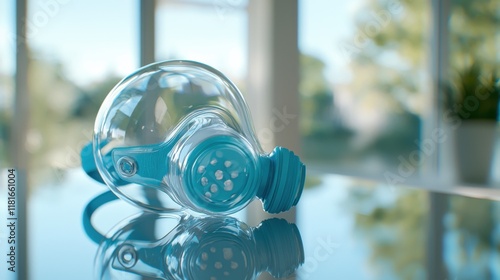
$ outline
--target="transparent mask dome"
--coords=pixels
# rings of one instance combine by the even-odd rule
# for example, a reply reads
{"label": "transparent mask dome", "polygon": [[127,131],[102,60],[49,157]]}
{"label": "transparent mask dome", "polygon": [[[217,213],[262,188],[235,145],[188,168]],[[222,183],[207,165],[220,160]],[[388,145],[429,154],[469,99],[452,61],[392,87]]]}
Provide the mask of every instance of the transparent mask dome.
{"label": "transparent mask dome", "polygon": [[117,162],[113,158],[112,152],[117,149],[131,147],[141,147],[145,151],[163,143],[175,143],[194,126],[200,124],[192,121],[193,117],[202,114],[215,116],[225,124],[243,136],[256,153],[262,153],[262,149],[255,137],[248,108],[236,86],[220,72],[206,65],[191,61],[182,61],[178,60],[152,64],[140,69],[117,84],[111,91],[101,106],[95,122],[93,152],[97,168],[103,179],[113,192],[123,199],[150,210],[163,211],[171,209],[168,181],[161,179],[161,186],[145,177],[140,184],[122,180],[123,176],[136,172],[138,167],[125,157]]}
{"label": "transparent mask dome", "polygon": [[305,167],[297,156],[290,150],[278,146],[269,154],[264,153],[256,139],[248,109],[240,92],[228,79],[215,69],[199,63],[188,61],[167,61],[146,66],[121,81],[109,94],[103,103],[96,119],[93,143],[82,148],[82,166],[89,176],[107,184],[116,195],[129,202],[148,210],[164,212],[180,210],[171,206],[173,202],[196,212],[226,214],[237,212],[257,197],[262,200],[264,209],[272,214],[287,211],[299,202],[305,179]]}

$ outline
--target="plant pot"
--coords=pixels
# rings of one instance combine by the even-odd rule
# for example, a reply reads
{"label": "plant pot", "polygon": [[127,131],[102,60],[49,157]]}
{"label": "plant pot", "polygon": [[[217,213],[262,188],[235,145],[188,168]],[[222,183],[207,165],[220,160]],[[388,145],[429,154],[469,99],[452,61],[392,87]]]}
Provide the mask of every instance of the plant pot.
{"label": "plant pot", "polygon": [[457,179],[462,183],[478,185],[488,185],[490,182],[490,178],[494,148],[496,127],[497,125],[496,121],[484,120],[464,120],[460,126],[455,131],[455,144],[456,166]]}

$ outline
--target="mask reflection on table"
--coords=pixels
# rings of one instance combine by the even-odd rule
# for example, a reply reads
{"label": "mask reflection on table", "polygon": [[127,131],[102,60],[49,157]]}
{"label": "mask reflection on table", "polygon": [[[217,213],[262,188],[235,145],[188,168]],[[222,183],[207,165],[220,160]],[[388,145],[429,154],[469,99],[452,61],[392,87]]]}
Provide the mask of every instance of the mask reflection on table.
{"label": "mask reflection on table", "polygon": [[95,260],[96,279],[207,279],[211,280],[232,279],[256,279],[262,272],[266,271],[276,278],[288,277],[304,262],[304,252],[300,234],[295,224],[291,224],[282,219],[274,218],[263,221],[258,227],[252,227],[232,217],[213,216],[193,217],[182,212],[170,214],[161,214],[145,212],[133,216],[116,226],[111,237],[105,237],[99,234],[91,224],[92,213],[98,208],[97,204],[113,200],[114,195],[109,192],[95,198],[86,208],[83,218],[84,227],[88,236],[100,245]]}

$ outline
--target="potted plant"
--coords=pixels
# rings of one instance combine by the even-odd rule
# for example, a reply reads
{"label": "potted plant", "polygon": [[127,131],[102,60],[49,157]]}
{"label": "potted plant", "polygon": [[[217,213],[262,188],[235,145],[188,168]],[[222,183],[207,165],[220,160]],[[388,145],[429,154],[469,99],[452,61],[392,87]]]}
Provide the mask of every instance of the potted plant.
{"label": "potted plant", "polygon": [[458,77],[454,85],[448,87],[449,98],[451,107],[449,108],[455,117],[455,121],[450,125],[455,132],[455,156],[457,177],[460,182],[479,185],[488,185],[490,176],[495,143],[495,137],[498,120],[499,108],[500,87],[498,78],[493,71],[486,73],[477,63],[473,63],[458,74]]}

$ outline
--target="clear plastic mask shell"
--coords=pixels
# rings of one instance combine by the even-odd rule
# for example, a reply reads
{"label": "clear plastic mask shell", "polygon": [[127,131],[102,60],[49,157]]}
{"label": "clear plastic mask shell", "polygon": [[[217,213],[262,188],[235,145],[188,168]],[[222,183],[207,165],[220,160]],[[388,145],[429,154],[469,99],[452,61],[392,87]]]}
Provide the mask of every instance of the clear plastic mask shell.
{"label": "clear plastic mask shell", "polygon": [[193,114],[211,114],[217,116],[228,126],[243,136],[257,153],[262,153],[262,149],[256,139],[248,109],[235,85],[220,72],[208,66],[193,61],[168,61],[150,65],[140,69],[117,84],[104,101],[97,116],[94,131],[94,152],[97,167],[105,183],[121,198],[149,210],[166,211],[172,206],[168,193],[172,189],[163,181],[163,188],[147,182],[125,184],[118,179],[117,173],[121,172],[121,176],[135,173],[137,168],[134,162],[125,157],[117,163],[121,170],[116,170],[111,158],[111,153],[113,149],[142,146],[146,150],[148,146],[167,142],[186,133],[193,124],[189,120],[193,118]]}
{"label": "clear plastic mask shell", "polygon": [[248,108],[241,94],[233,83],[218,71],[208,66],[193,61],[169,61],[147,65],[122,80],[111,91],[103,103],[96,118],[93,143],[82,148],[82,166],[89,176],[108,185],[117,196],[146,210],[162,212],[178,211],[172,202],[194,211],[210,214],[227,214],[236,212],[256,198],[261,199],[264,209],[272,214],[286,211],[298,203],[303,189],[305,178],[305,167],[297,156],[290,150],[278,146],[270,153],[264,153],[256,138]]}

